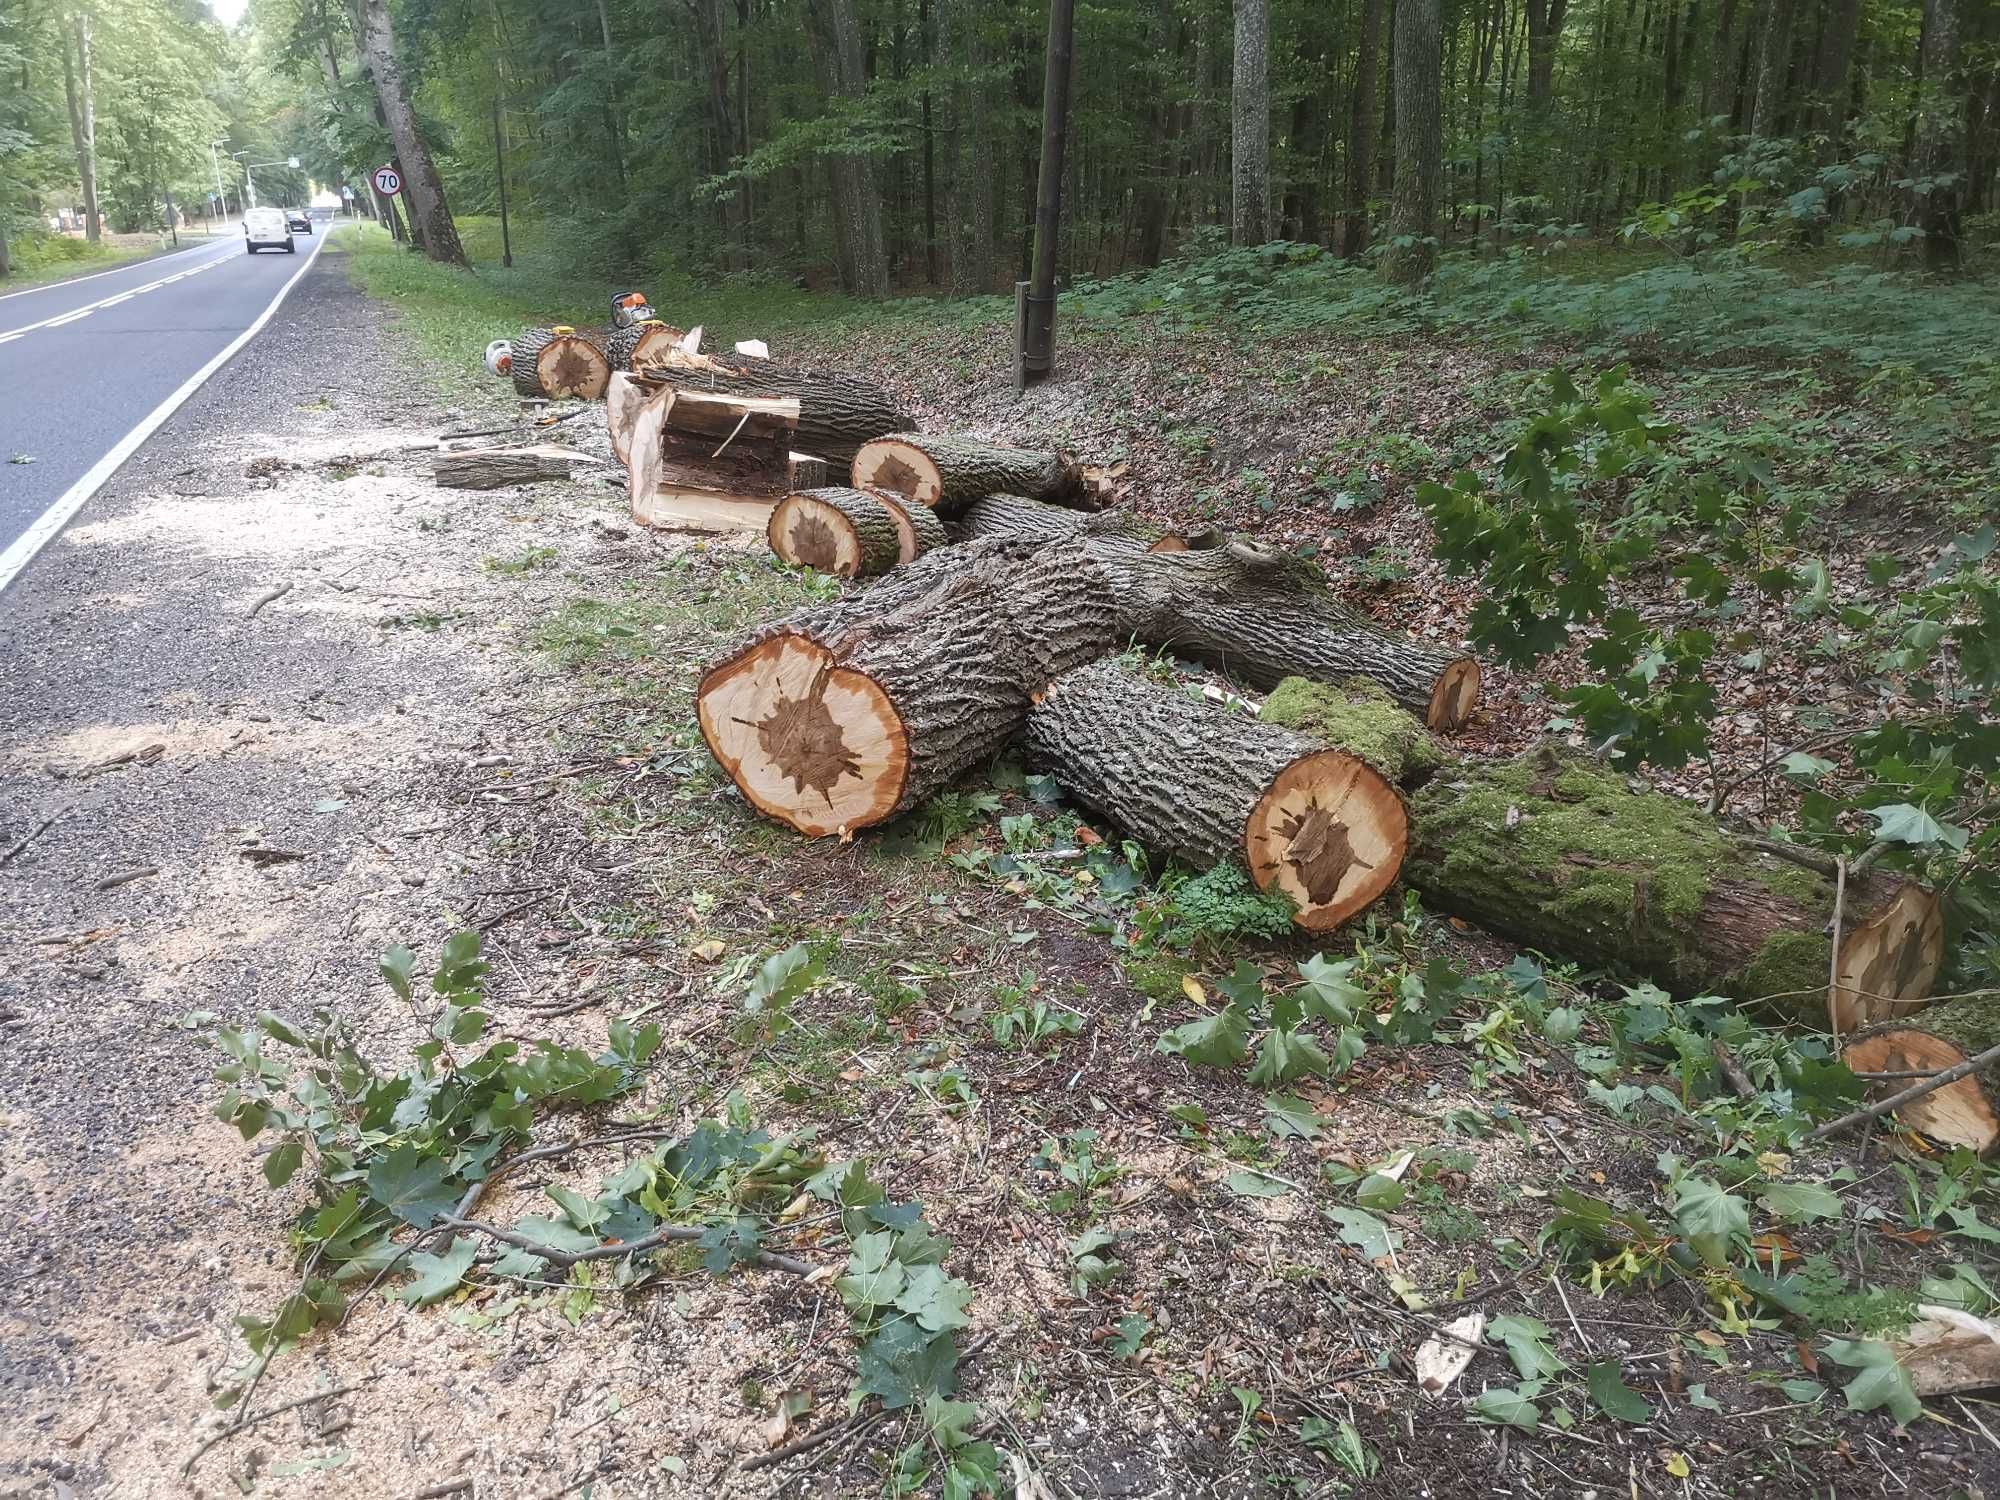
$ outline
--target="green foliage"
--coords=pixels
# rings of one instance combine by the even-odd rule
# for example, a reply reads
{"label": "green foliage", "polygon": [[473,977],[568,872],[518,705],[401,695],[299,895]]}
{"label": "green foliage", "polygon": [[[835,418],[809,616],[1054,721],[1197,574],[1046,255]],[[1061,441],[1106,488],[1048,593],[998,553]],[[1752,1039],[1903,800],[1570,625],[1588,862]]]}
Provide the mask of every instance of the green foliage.
{"label": "green foliage", "polygon": [[1168,897],[1167,926],[1160,940],[1174,946],[1205,944],[1216,946],[1245,939],[1279,937],[1290,930],[1295,908],[1289,898],[1279,891],[1261,892],[1254,887],[1247,872],[1234,864],[1221,864],[1199,875],[1166,883],[1163,888]]}

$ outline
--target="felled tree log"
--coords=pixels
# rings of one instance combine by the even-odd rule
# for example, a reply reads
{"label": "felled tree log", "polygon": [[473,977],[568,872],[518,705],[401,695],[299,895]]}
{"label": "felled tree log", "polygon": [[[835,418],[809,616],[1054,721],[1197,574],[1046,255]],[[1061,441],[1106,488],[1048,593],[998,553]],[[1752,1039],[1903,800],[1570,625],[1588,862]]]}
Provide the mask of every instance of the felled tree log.
{"label": "felled tree log", "polygon": [[994,493],[980,496],[965,506],[943,527],[950,539],[961,542],[991,536],[1006,536],[1043,541],[1075,538],[1082,535],[1129,542],[1140,550],[1187,551],[1189,542],[1179,536],[1123,512],[1107,511],[1093,515],[1015,494]]}
{"label": "felled tree log", "polygon": [[946,529],[930,509],[886,490],[868,491],[889,511],[899,533],[899,562],[907,563],[949,542]]}
{"label": "felled tree log", "polygon": [[1052,451],[1014,448],[963,435],[899,432],[867,442],[853,457],[852,480],[856,488],[885,488],[924,504],[950,520],[979,497],[995,493],[1021,496],[1087,510],[1100,508],[1103,502],[1096,488],[1088,483],[1084,467],[1068,456]]}
{"label": "felled tree log", "polygon": [[607,351],[614,370],[628,372],[638,368],[641,362],[651,359],[660,351],[677,346],[684,332],[656,319],[615,328],[608,340]]}
{"label": "felled tree log", "polygon": [[1147,846],[1208,868],[1228,861],[1245,865],[1257,889],[1282,892],[1294,902],[1296,925],[1315,932],[1334,928],[1378,898],[1395,880],[1408,837],[1403,798],[1383,776],[1358,757],[1282,728],[1250,720],[1145,679],[1113,659],[1091,663],[1055,680],[1028,715],[1027,740],[1031,757],[1072,795]]}
{"label": "felled tree log", "polygon": [[740,396],[651,385],[622,372],[613,376],[607,392],[607,417],[613,449],[628,468],[628,488],[636,509],[662,488],[708,490],[744,497],[778,497],[798,487],[798,475],[825,468],[807,456],[792,454],[799,405],[793,398]]}
{"label": "felled tree log", "polygon": [[1421,785],[1451,760],[1418,718],[1396,704],[1385,688],[1360,677],[1336,684],[1317,683],[1302,677],[1288,677],[1276,685],[1259,709],[1259,718],[1359,756],[1392,783],[1409,790]]}
{"label": "felled tree log", "polygon": [[902,533],[888,507],[875,496],[848,488],[826,487],[787,494],[778,504],[766,528],[772,552],[782,561],[841,577],[869,577],[886,571],[902,560]]}
{"label": "felled tree log", "polygon": [[1117,643],[1117,612],[1102,574],[1084,548],[993,541],[937,551],[895,571],[856,597],[803,612],[757,632],[710,668],[697,689],[698,720],[710,751],[754,807],[809,836],[845,835],[895,817],[1001,747],[1019,729],[1033,696],[1063,672],[1109,653]]}
{"label": "felled tree log", "polygon": [[552,328],[529,329],[513,340],[511,374],[516,390],[523,396],[595,400],[605,394],[613,367],[601,334],[558,324]]}
{"label": "felled tree log", "polygon": [[1412,836],[1402,875],[1430,904],[1546,954],[1657,981],[1682,994],[1718,994],[1824,1026],[1830,1013],[1851,1023],[1917,1003],[1930,993],[1943,950],[1938,898],[1918,886],[1878,875],[1847,883],[1837,986],[1831,996],[1833,881],[1738,838],[1689,802],[1643,789],[1583,758],[1543,748],[1508,760],[1459,767],[1436,776],[1411,798]]}
{"label": "felled tree log", "polygon": [[[1842,1060],[1856,1072],[1943,1071],[2000,1044],[2000,995],[1984,994],[1943,1002],[1914,1015],[1886,1021],[1850,1036],[1843,1049]],[[1963,1145],[1985,1155],[2000,1147],[2000,1064],[1994,1064],[1903,1105],[1895,1114],[1902,1124],[1949,1145]],[[1887,1087],[1903,1088],[1901,1081]]]}
{"label": "felled tree log", "polygon": [[848,465],[860,446],[875,436],[907,426],[910,420],[883,389],[849,377],[781,366],[764,359],[738,355],[710,356],[675,349],[664,351],[635,374],[643,380],[670,381],[680,388],[756,396],[792,396],[801,404],[797,431],[800,449]]}
{"label": "felled tree log", "polygon": [[475,449],[436,453],[433,460],[433,480],[441,487],[482,490],[546,480],[566,480],[579,471],[598,467],[599,459],[573,449],[550,446]]}
{"label": "felled tree log", "polygon": [[1434,730],[1449,733],[1462,725],[1478,699],[1480,674],[1476,661],[1462,653],[1383,629],[1339,604],[1323,571],[1311,561],[1234,536],[1221,545],[1143,559],[1144,565],[1127,565],[1120,577],[1129,633],[1146,644],[1210,663],[1257,688],[1270,688],[1289,675],[1333,683],[1359,677],[1378,683]]}

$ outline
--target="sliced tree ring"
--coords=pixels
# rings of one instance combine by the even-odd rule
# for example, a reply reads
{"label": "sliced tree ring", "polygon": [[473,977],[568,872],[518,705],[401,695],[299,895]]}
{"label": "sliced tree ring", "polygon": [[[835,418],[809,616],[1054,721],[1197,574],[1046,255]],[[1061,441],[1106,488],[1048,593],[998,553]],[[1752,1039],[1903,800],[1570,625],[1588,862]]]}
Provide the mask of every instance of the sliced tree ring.
{"label": "sliced tree ring", "polygon": [[1837,1037],[1926,1007],[1929,988],[1942,960],[1944,937],[1942,906],[1936,895],[1912,883],[1899,887],[1885,904],[1849,927],[1841,937],[1838,974],[1829,1003],[1829,1026]]}
{"label": "sliced tree ring", "polygon": [[[1857,1072],[1941,1071],[1958,1065],[2000,1043],[2000,996],[1976,994],[1931,1006],[1921,1014],[1878,1025],[1849,1039],[1842,1050],[1842,1061]],[[2000,1066],[1991,1065],[1904,1104],[1896,1113],[1899,1123],[1947,1145],[1964,1145],[1985,1156],[2000,1145]],[[1902,1089],[1904,1081],[1882,1084],[1883,1088]]]}
{"label": "sliced tree ring", "polygon": [[786,632],[763,640],[708,670],[697,693],[699,726],[713,756],[757,809],[811,837],[847,833],[888,818],[902,796],[911,758],[903,723],[886,691],[865,672],[840,664],[832,650],[809,637]]}
{"label": "sliced tree ring", "polygon": [[1408,836],[1408,817],[1403,798],[1383,776],[1357,757],[1339,750],[1319,750],[1300,756],[1279,772],[1244,822],[1244,859],[1259,890],[1282,890],[1297,906],[1296,925],[1316,932],[1336,928],[1380,897],[1396,880]]}
{"label": "sliced tree ring", "polygon": [[783,561],[841,577],[874,576],[902,562],[902,533],[896,523],[896,512],[874,495],[837,486],[789,493],[778,503],[767,524],[767,539],[774,554]]}
{"label": "sliced tree ring", "polygon": [[1436,732],[1450,734],[1462,727],[1478,703],[1481,689],[1481,672],[1476,659],[1465,656],[1445,667],[1433,688],[1425,717],[1426,726]]}

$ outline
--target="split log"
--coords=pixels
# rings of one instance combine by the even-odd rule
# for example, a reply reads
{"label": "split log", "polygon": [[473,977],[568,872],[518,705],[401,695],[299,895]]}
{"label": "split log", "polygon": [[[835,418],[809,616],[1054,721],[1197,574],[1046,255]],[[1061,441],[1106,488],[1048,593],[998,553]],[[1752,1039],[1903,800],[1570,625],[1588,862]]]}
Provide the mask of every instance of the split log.
{"label": "split log", "polygon": [[606,409],[608,434],[613,455],[621,465],[629,464],[629,441],[631,432],[647,404],[656,394],[650,387],[635,381],[627,371],[614,371],[607,384]]}
{"label": "split log", "polygon": [[573,477],[578,471],[598,467],[599,459],[573,449],[551,446],[507,447],[438,452],[433,459],[433,478],[440,487],[482,490],[546,480],[561,480]]}
{"label": "split log", "polygon": [[1407,816],[1402,798],[1388,780],[1358,757],[1291,731],[1243,718],[1142,677],[1115,660],[1102,660],[1058,677],[1027,716],[1029,755],[1072,795],[1148,847],[1208,867],[1232,861],[1245,866],[1258,890],[1280,891],[1292,900],[1296,925],[1315,932],[1335,928],[1378,898],[1395,881],[1407,841]]}
{"label": "split log", "polygon": [[902,532],[887,505],[873,495],[842,487],[826,487],[787,494],[778,504],[768,523],[767,536],[773,553],[782,561],[842,577],[869,577],[886,571],[902,560]]}
{"label": "split log", "polygon": [[1683,995],[1717,994],[1823,1026],[1834,1015],[1866,1016],[1918,1004],[1930,993],[1943,951],[1938,897],[1916,885],[1878,875],[1847,883],[1837,981],[1831,996],[1833,881],[1736,837],[1691,803],[1633,785],[1591,761],[1544,747],[1522,756],[1438,774],[1411,798],[1412,838],[1402,875],[1430,904],[1541,952],[1656,981]]}
{"label": "split log", "polygon": [[1180,536],[1122,512],[1108,511],[1093,515],[1019,495],[995,493],[982,495],[965,506],[944,528],[951,540],[961,542],[989,536],[1007,536],[1044,541],[1074,538],[1083,535],[1129,541],[1140,550],[1188,551],[1189,542]]}
{"label": "split log", "polygon": [[683,332],[658,320],[648,321],[616,328],[608,340],[607,351],[614,370],[630,372],[661,350],[676,347],[683,336]]}
{"label": "split log", "polygon": [[[1943,1071],[2000,1045],[2000,993],[1988,992],[1939,1003],[1918,1014],[1887,1021],[1854,1034],[1843,1047],[1842,1060],[1855,1072]],[[1900,1123],[1948,1145],[1963,1145],[1985,1155],[2000,1147],[2000,1062],[1903,1104],[1895,1113]]]}
{"label": "split log", "polygon": [[899,411],[887,391],[844,375],[789,368],[746,356],[707,356],[673,348],[634,372],[638,378],[671,383],[684,390],[702,390],[754,396],[793,396],[801,403],[797,430],[800,448],[844,465],[850,463],[859,447],[873,437],[908,426],[910,418]]}
{"label": "split log", "polygon": [[792,451],[799,405],[793,398],[751,397],[683,390],[673,385],[657,386],[622,373],[613,377],[606,399],[613,448],[628,468],[628,490],[636,514],[661,490],[710,491],[739,498],[776,499],[801,486],[799,480],[824,474],[824,463]]}
{"label": "split log", "polygon": [[1467,654],[1386,630],[1355,614],[1337,600],[1324,573],[1314,562],[1234,536],[1221,545],[1150,557],[1122,569],[1119,576],[1129,633],[1145,644],[1211,663],[1252,686],[1267,690],[1289,675],[1336,683],[1360,677],[1377,683],[1434,730],[1448,733],[1462,726],[1478,699],[1480,675],[1477,663]]}
{"label": "split log", "polygon": [[949,520],[986,494],[1010,494],[1091,511],[1104,503],[1096,487],[1088,483],[1084,467],[1068,456],[1051,451],[1014,448],[963,435],[898,432],[866,442],[853,457],[852,481],[856,488],[886,488],[930,507]]}
{"label": "split log", "polygon": [[1033,697],[1058,675],[1116,649],[1118,621],[1106,580],[1084,547],[992,541],[937,551],[891,574],[854,598],[814,608],[759,631],[708,670],[696,691],[700,727],[717,761],[755,808],[809,836],[851,833],[897,816],[1001,748],[1023,722]]}
{"label": "split log", "polygon": [[517,391],[523,396],[595,400],[605,394],[613,367],[601,334],[564,325],[528,330],[513,340],[511,373]]}
{"label": "split log", "polygon": [[950,539],[945,528],[930,509],[886,490],[868,491],[888,509],[899,533],[899,562],[908,563],[920,556],[947,544]]}

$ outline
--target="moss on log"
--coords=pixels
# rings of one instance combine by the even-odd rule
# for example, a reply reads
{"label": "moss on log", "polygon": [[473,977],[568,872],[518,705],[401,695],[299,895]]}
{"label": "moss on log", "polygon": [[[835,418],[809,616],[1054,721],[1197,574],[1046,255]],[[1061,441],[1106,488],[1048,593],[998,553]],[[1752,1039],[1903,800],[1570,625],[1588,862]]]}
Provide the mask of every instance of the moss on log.
{"label": "moss on log", "polygon": [[1425,726],[1412,714],[1400,707],[1386,689],[1362,677],[1325,685],[1300,677],[1287,677],[1272,690],[1259,712],[1263,721],[1291,729],[1358,756],[1392,782],[1408,787],[1419,786],[1447,763],[1447,756]]}

